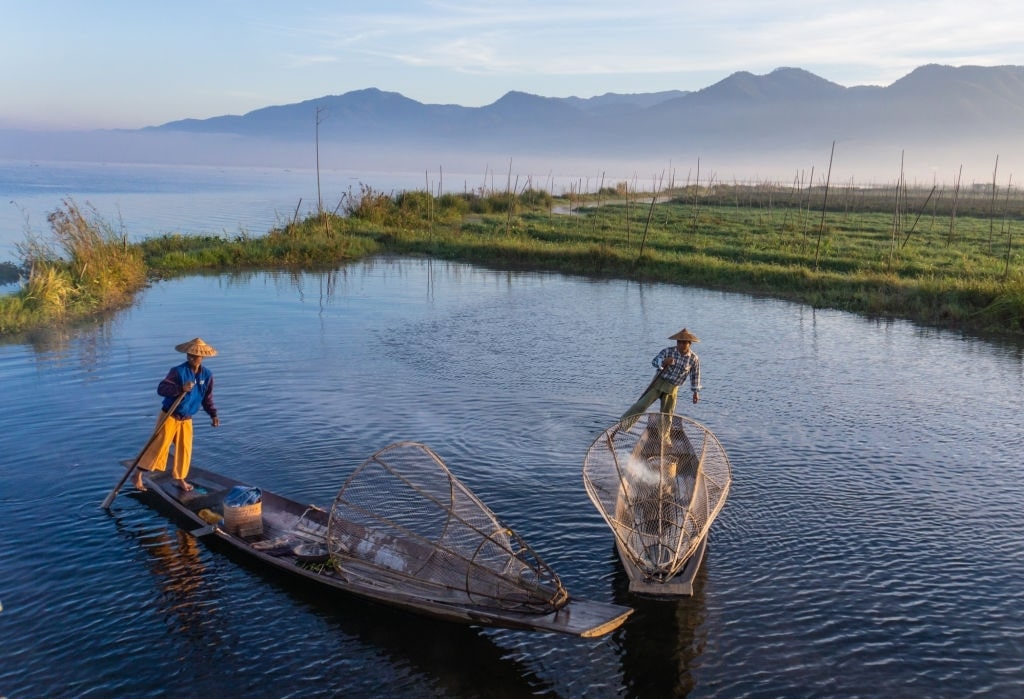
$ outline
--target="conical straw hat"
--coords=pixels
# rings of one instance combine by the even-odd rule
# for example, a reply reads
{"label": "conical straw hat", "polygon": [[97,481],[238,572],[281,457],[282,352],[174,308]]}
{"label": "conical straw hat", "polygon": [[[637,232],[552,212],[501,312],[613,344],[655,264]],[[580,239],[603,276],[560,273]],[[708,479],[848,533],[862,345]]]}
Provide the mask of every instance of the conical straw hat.
{"label": "conical straw hat", "polygon": [[691,333],[685,328],[676,333],[671,336],[667,339],[687,341],[692,342],[698,342],[700,341],[695,335]]}
{"label": "conical straw hat", "polygon": [[217,352],[214,348],[198,337],[175,346],[175,350],[181,352],[202,357],[211,357],[216,356]]}

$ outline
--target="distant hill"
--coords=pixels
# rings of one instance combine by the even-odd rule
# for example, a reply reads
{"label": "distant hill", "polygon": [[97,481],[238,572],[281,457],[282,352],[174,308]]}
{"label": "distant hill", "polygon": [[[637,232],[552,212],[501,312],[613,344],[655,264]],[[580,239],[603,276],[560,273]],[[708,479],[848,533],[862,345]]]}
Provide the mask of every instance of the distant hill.
{"label": "distant hill", "polygon": [[117,140],[130,144],[134,155],[151,150],[162,157],[229,158],[244,165],[293,153],[297,162],[308,164],[315,137],[321,146],[321,162],[334,167],[432,167],[462,158],[471,163],[531,162],[634,163],[636,167],[703,162],[721,170],[719,177],[774,175],[793,167],[827,167],[832,141],[836,141],[837,165],[861,178],[897,175],[904,151],[920,177],[948,177],[958,162],[972,161],[977,172],[990,171],[997,155],[1005,168],[1024,167],[1024,66],[993,67],[924,65],[888,86],[841,86],[798,68],[779,68],[763,76],[741,71],[701,90],[554,98],[512,91],[482,108],[420,103],[397,93],[371,88],[260,109],[244,114],[174,121],[133,132],[105,132],[106,153]]}
{"label": "distant hill", "polygon": [[309,100],[295,104],[262,108],[241,116],[225,116],[169,122],[151,130],[227,134],[277,139],[308,139],[320,110],[320,138],[348,141],[377,137],[400,141],[431,141],[457,146],[464,140],[516,138],[511,147],[551,146],[592,148],[594,136],[615,139],[640,148],[701,138],[732,143],[746,141],[787,143],[806,140],[807,133],[826,140],[885,135],[899,139],[925,134],[960,138],[969,133],[1010,134],[1024,122],[1024,66],[1008,66],[987,68],[925,65],[887,87],[844,87],[797,68],[779,68],[763,76],[741,71],[699,91],[624,95],[611,93],[589,99],[541,97],[523,92],[509,92],[494,103],[482,107],[424,104],[398,94],[371,88]]}

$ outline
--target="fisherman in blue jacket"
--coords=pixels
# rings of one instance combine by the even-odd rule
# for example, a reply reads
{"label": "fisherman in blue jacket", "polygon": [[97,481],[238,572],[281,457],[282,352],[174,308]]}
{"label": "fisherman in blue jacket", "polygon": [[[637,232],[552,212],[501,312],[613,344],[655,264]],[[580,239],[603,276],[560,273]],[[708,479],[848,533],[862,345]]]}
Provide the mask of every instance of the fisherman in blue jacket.
{"label": "fisherman in blue jacket", "polygon": [[[142,471],[161,471],[166,470],[170,445],[174,445],[172,476],[177,486],[187,492],[194,488],[186,480],[190,465],[193,435],[192,418],[201,408],[210,416],[213,428],[220,424],[213,398],[214,382],[212,372],[202,364],[204,358],[216,356],[216,350],[198,337],[176,346],[175,350],[186,354],[186,361],[170,370],[165,378],[158,384],[157,393],[164,398],[157,424],[157,436],[140,460],[134,478],[134,485],[139,490],[146,490],[142,477]],[[172,414],[166,414],[181,396]]]}

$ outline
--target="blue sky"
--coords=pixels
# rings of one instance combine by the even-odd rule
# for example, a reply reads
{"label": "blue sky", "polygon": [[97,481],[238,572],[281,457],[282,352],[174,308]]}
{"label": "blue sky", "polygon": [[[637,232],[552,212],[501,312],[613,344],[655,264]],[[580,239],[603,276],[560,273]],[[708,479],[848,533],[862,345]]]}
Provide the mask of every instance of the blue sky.
{"label": "blue sky", "polygon": [[492,103],[511,89],[555,97],[702,88],[743,69],[760,75],[780,66],[801,67],[840,85],[887,85],[922,64],[981,65],[1024,65],[1024,4],[1016,0],[901,0],[758,0],[699,2],[664,0],[517,1],[513,2],[312,0],[175,0],[171,2],[104,0],[0,0],[0,128],[61,129],[134,128],[185,118],[233,114],[371,87],[398,92],[424,103],[476,106]]}

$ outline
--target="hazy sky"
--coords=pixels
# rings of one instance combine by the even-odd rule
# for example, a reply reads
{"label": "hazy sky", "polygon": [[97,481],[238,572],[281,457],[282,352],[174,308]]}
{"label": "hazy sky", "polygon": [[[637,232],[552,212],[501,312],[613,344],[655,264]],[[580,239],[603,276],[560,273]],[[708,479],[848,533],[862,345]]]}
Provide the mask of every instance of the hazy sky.
{"label": "hazy sky", "polygon": [[106,0],[0,0],[0,128],[135,128],[185,118],[233,114],[371,87],[397,92],[424,103],[490,104],[512,89],[553,97],[703,88],[741,69],[760,75],[782,66],[803,68],[841,85],[888,85],[920,65],[1024,65],[1024,4],[1017,0],[721,0],[698,2],[663,0],[517,0],[513,2],[350,0],[174,0],[169,2]]}

